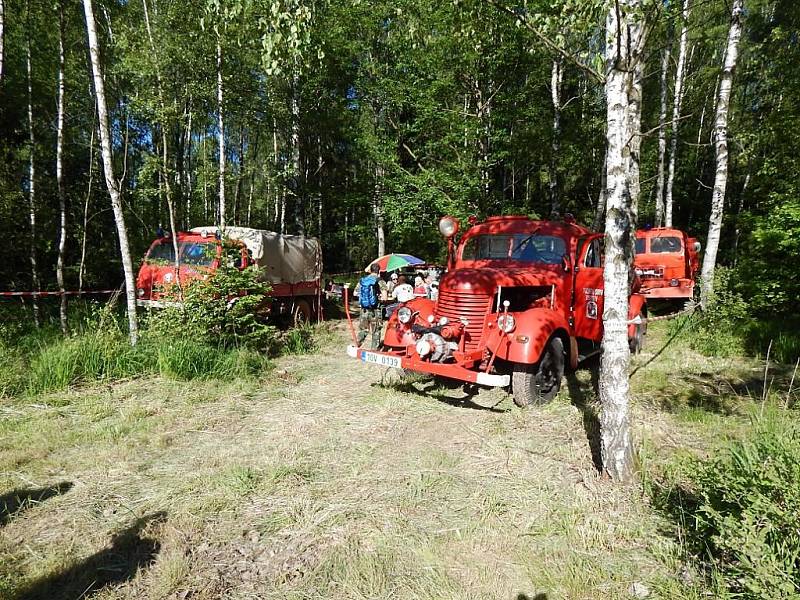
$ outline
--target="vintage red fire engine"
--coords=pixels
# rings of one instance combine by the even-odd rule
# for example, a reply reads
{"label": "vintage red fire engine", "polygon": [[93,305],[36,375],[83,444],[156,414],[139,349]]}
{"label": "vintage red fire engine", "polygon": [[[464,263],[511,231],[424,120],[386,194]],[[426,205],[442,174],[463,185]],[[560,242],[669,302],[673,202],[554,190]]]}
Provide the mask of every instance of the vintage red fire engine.
{"label": "vintage red fire engine", "polygon": [[641,280],[641,293],[649,298],[660,299],[690,299],[694,296],[695,277],[700,267],[698,254],[700,250],[700,243],[694,238],[689,237],[685,232],[672,228],[654,228],[636,231],[636,252],[634,264],[636,273]]}
{"label": "vintage red fire engine", "polygon": [[241,227],[227,227],[224,238],[235,247],[234,257],[223,255],[222,233],[214,226],[195,228],[187,232],[178,232],[177,237],[180,270],[175,272],[175,245],[171,237],[160,237],[152,243],[143,261],[137,277],[137,306],[160,308],[169,305],[178,305],[178,286],[209,276],[219,268],[221,261],[234,259],[234,265],[241,269],[251,266],[258,268],[260,277],[271,284],[270,300],[264,311],[271,316],[289,315],[296,322],[310,321],[320,314],[320,302],[322,258],[319,242],[315,239]]}
{"label": "vintage red fire engine", "polygon": [[[417,298],[400,306],[389,319],[381,347],[377,352],[350,346],[347,353],[368,363],[414,371],[485,386],[510,388],[517,405],[541,404],[552,399],[559,390],[566,364],[575,369],[580,361],[600,351],[604,292],[602,259],[603,234],[592,233],[568,216],[563,222],[534,220],[521,216],[501,216],[473,223],[456,245],[455,238],[460,224],[452,217],[442,217],[438,227],[448,242],[448,271],[440,282],[438,301]],[[645,297],[638,293],[631,294],[629,319],[635,321],[644,311]],[[645,324],[639,322],[629,324],[629,338],[633,346],[640,343]]]}

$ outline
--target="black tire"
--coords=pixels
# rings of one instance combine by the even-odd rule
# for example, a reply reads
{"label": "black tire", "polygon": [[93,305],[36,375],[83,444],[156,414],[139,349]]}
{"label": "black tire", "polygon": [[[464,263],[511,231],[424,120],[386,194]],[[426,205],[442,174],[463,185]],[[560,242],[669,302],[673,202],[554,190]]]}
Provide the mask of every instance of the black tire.
{"label": "black tire", "polygon": [[533,365],[515,364],[512,374],[512,393],[514,403],[518,406],[543,405],[553,400],[559,391],[564,373],[565,361],[564,347],[561,338],[554,337],[549,340],[539,361]]}
{"label": "black tire", "polygon": [[293,313],[293,322],[294,326],[303,326],[311,323],[313,315],[313,310],[309,302],[303,298],[295,302]]}

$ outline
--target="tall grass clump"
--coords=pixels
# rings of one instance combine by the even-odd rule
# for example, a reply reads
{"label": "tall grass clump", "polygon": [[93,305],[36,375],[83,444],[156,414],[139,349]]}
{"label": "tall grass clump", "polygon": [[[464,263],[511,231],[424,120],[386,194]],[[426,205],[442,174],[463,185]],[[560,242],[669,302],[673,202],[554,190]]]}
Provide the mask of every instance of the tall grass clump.
{"label": "tall grass clump", "polygon": [[656,489],[656,501],[677,520],[681,538],[686,540],[687,549],[707,565],[709,573],[726,588],[733,598],[764,599],[800,598],[800,457],[800,423],[786,411],[755,419],[752,431],[745,439],[729,441],[706,463],[694,460],[685,465],[684,481]]}

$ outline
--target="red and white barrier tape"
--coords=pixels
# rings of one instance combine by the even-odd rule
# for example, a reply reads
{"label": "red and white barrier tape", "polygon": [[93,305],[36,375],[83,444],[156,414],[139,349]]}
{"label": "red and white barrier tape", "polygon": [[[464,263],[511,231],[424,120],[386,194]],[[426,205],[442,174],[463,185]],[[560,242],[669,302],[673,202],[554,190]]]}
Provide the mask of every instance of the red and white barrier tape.
{"label": "red and white barrier tape", "polygon": [[117,292],[116,288],[111,290],[99,290],[77,291],[40,291],[0,292],[0,297],[31,297],[50,296],[73,295],[111,294]]}

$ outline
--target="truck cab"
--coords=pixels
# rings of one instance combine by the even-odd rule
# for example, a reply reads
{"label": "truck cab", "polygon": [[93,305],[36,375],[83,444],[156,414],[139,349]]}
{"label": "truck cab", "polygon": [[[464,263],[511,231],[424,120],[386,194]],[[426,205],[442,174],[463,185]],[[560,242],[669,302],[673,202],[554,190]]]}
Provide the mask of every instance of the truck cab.
{"label": "truck cab", "polygon": [[695,279],[700,267],[699,259],[700,243],[694,238],[689,237],[685,232],[672,228],[654,228],[636,231],[634,268],[642,283],[641,292],[649,298],[660,299],[690,299],[694,296]]}
{"label": "truck cab", "polygon": [[[223,247],[221,242],[216,236],[197,232],[180,232],[176,235],[179,255],[179,278],[175,265],[175,244],[170,236],[159,237],[150,246],[144,258],[138,273],[136,286],[137,294],[137,305],[147,307],[159,307],[178,300],[178,286],[210,275],[219,267],[223,254]],[[237,267],[244,268],[250,264],[247,249],[240,243],[242,257],[237,257]]]}
{"label": "truck cab", "polygon": [[[599,351],[603,333],[603,234],[594,233],[567,218],[563,221],[540,221],[521,216],[501,216],[473,223],[456,245],[455,238],[459,226],[456,220],[446,216],[439,222],[450,248],[447,272],[440,281],[438,301],[415,299],[398,308],[388,322],[381,347],[377,353],[351,347],[350,354],[370,363],[397,367],[487,386],[510,387],[517,405],[538,404],[551,400],[559,390],[565,366],[576,367],[581,360]],[[635,318],[644,310],[644,297],[635,292],[631,297],[629,318]],[[636,339],[638,325],[629,325],[629,338]]]}

